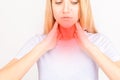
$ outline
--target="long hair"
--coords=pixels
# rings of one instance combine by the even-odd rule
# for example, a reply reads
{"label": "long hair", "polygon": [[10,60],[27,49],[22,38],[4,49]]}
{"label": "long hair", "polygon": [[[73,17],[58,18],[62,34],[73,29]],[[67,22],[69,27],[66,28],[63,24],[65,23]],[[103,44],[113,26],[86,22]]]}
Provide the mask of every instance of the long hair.
{"label": "long hair", "polygon": [[[95,27],[94,20],[93,21],[92,11],[90,3],[90,0],[79,0],[79,21],[82,28],[86,28],[87,31],[91,33],[97,33],[97,31]],[[45,14],[44,29],[44,34],[48,34],[52,28],[55,21],[53,14],[52,7],[52,0],[46,0],[46,10]]]}

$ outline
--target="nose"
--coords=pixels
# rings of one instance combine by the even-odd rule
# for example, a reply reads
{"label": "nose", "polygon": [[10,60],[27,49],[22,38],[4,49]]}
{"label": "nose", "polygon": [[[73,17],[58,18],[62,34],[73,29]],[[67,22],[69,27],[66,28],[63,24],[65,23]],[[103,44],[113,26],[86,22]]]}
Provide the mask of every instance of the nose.
{"label": "nose", "polygon": [[63,9],[63,13],[69,13],[70,9],[70,5],[68,3],[64,3]]}

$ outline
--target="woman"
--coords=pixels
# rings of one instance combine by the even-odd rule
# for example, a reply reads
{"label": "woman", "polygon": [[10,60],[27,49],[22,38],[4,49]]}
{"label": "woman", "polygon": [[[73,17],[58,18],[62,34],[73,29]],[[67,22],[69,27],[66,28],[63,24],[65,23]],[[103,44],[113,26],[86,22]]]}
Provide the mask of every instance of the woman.
{"label": "woman", "polygon": [[45,23],[45,28],[44,35],[37,35],[30,40],[22,49],[16,57],[7,65],[0,70],[0,80],[17,80],[21,79],[34,63],[37,61],[38,68],[39,74],[39,80],[98,80],[98,67],[100,67],[111,80],[120,80],[120,59],[118,54],[113,48],[113,47],[108,39],[103,35],[97,32],[95,28],[91,11],[90,5],[90,1],[88,0],[47,0],[46,8]]}

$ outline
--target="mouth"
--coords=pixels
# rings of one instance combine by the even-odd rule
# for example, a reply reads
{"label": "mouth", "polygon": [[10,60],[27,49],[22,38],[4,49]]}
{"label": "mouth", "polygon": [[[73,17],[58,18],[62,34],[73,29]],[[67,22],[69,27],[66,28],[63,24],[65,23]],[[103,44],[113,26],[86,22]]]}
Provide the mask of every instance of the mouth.
{"label": "mouth", "polygon": [[73,18],[71,17],[61,17],[62,20],[71,20]]}

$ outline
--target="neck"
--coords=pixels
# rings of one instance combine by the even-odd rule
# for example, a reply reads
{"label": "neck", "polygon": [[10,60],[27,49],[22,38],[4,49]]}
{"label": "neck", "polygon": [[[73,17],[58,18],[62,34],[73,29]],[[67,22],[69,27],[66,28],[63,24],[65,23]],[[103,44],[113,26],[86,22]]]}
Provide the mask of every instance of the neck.
{"label": "neck", "polygon": [[73,37],[75,30],[75,25],[72,26],[68,28],[65,28],[61,26],[59,26],[60,33],[62,34],[62,38],[60,39],[65,40],[69,40],[73,38],[74,36]]}

